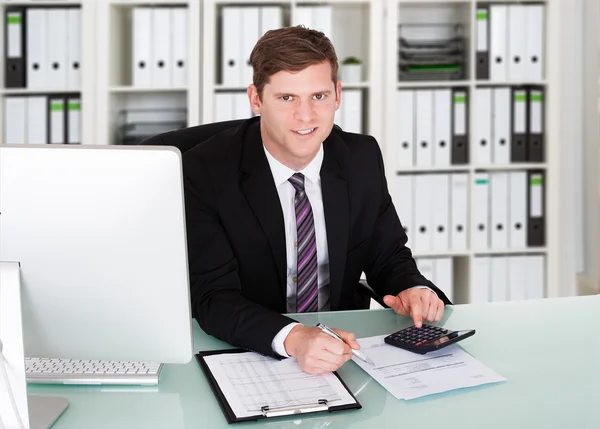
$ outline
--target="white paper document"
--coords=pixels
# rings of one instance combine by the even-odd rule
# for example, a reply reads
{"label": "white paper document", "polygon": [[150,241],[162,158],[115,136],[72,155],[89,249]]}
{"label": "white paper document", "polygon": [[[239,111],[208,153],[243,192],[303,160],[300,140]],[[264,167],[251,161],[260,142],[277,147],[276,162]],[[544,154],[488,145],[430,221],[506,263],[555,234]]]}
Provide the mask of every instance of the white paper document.
{"label": "white paper document", "polygon": [[439,350],[422,355],[414,353],[389,345],[384,342],[386,335],[357,339],[361,347],[361,351],[375,363],[374,367],[354,358],[356,363],[387,390],[397,398],[408,400],[456,389],[503,381],[507,380],[485,366],[456,345],[452,345]]}
{"label": "white paper document", "polygon": [[333,407],[357,403],[337,376],[332,373],[328,373],[320,375],[310,375],[303,372],[295,359],[286,359],[281,361],[252,352],[244,353],[222,354],[205,356],[204,359],[235,414],[239,418],[254,416],[261,413],[261,408],[267,405],[270,409],[277,408],[317,404],[319,400],[326,399],[329,406]]}

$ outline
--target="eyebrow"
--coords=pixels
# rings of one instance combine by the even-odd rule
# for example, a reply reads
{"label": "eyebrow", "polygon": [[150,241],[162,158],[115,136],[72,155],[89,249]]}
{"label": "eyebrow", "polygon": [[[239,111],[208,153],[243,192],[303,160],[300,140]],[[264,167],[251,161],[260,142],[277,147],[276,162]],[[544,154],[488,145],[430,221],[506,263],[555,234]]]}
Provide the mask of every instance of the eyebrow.
{"label": "eyebrow", "polygon": [[[297,97],[299,95],[289,92],[278,92],[274,94],[274,97],[280,97],[285,95]],[[330,95],[334,92],[332,90],[326,89],[328,90],[317,91],[310,95],[323,94]]]}

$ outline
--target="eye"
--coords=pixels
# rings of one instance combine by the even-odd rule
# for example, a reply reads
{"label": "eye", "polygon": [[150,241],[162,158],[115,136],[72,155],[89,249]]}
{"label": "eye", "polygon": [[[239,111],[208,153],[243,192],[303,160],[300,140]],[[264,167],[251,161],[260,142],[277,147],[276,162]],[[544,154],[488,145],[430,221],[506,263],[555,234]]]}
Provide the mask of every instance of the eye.
{"label": "eye", "polygon": [[321,100],[325,99],[325,94],[319,93],[321,94],[316,94],[312,97],[316,100]]}
{"label": "eye", "polygon": [[292,96],[290,95],[284,95],[280,97],[283,101],[290,101],[292,100]]}

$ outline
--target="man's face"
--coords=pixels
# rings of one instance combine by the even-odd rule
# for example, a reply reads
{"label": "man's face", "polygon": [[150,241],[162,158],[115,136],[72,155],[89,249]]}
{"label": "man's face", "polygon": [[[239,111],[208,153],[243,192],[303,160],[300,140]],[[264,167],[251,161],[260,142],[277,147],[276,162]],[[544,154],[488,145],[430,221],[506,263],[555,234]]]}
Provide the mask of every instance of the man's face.
{"label": "man's face", "polygon": [[333,127],[335,112],[340,107],[341,87],[339,80],[335,85],[331,79],[331,66],[329,61],[310,66],[298,72],[281,71],[273,75],[265,86],[261,100],[254,85],[247,88],[253,112],[261,115],[261,133],[263,142],[268,151],[281,163],[297,171],[302,169],[316,156],[321,144],[329,135]]}

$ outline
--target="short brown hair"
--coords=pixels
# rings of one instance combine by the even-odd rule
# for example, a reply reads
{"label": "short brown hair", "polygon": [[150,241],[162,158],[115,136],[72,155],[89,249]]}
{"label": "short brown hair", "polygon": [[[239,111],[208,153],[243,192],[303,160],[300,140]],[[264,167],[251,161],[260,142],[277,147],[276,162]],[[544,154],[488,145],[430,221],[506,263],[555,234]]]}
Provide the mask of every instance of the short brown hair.
{"label": "short brown hair", "polygon": [[267,31],[257,42],[250,56],[250,62],[253,68],[253,81],[261,98],[264,87],[268,82],[271,76],[281,71],[300,71],[311,65],[329,61],[331,66],[331,79],[335,84],[338,79],[338,59],[332,42],[322,32],[299,26],[288,27]]}

